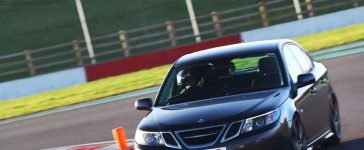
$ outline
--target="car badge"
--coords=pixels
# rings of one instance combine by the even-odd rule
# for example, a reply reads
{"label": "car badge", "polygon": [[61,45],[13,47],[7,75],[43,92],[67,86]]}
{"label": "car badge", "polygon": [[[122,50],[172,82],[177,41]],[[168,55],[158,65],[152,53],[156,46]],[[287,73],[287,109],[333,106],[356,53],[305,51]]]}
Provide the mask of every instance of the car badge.
{"label": "car badge", "polygon": [[200,119],[196,122],[201,123],[205,122],[205,120],[204,119]]}

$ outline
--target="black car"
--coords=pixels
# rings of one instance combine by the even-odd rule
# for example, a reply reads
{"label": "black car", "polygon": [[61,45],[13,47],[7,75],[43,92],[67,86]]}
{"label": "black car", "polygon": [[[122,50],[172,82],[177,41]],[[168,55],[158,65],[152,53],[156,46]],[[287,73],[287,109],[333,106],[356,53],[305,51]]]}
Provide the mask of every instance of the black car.
{"label": "black car", "polygon": [[150,111],[139,124],[135,136],[135,149],[205,149],[228,150],[232,149],[297,150],[314,149],[326,139],[332,143],[338,143],[340,139],[340,124],[338,102],[327,75],[327,70],[323,64],[314,61],[306,54],[301,46],[292,40],[272,40],[238,44],[220,47],[197,52],[183,56],[174,63],[161,87],[154,102],[149,98],[141,99],[135,102],[136,109]]}

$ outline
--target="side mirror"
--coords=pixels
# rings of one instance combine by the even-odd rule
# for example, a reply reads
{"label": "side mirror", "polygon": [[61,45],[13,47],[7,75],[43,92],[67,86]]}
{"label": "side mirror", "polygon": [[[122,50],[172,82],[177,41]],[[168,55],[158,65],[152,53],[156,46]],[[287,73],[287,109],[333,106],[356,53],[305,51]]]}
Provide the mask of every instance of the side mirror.
{"label": "side mirror", "polygon": [[297,89],[301,87],[303,87],[307,85],[315,83],[315,78],[313,74],[311,73],[305,73],[307,74],[302,74],[298,75],[297,80],[296,87]]}
{"label": "side mirror", "polygon": [[147,111],[151,110],[153,104],[152,103],[152,99],[150,98],[143,98],[145,99],[140,99],[136,101],[135,102],[135,108],[138,110],[149,110]]}

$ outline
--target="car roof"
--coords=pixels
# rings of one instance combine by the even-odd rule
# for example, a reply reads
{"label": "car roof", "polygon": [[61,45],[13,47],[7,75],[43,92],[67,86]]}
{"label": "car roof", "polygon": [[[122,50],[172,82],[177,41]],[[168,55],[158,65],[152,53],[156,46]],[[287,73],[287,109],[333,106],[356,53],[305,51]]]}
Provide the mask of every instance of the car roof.
{"label": "car roof", "polygon": [[291,42],[295,43],[294,41],[286,39],[281,39],[277,40],[269,40],[253,42],[242,43],[224,46],[208,49],[196,52],[189,54],[183,56],[175,62],[174,67],[177,67],[190,65],[207,62],[211,60],[217,60],[220,58],[226,58],[233,57],[241,55],[247,55],[251,54],[253,55],[256,53],[275,52],[279,52],[279,46],[283,43]]}

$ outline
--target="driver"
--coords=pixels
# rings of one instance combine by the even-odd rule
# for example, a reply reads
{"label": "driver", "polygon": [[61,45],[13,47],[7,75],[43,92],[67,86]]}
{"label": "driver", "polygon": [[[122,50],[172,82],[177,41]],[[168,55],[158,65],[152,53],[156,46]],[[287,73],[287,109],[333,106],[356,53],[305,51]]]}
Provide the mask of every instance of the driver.
{"label": "driver", "polygon": [[219,88],[217,86],[212,84],[213,78],[212,66],[211,66],[207,64],[206,65],[196,66],[188,68],[185,68],[179,71],[176,76],[176,83],[178,88],[174,97],[171,103],[186,102],[198,100],[207,98],[212,96],[218,94],[217,92],[212,92]]}
{"label": "driver", "polygon": [[201,88],[204,86],[205,80],[202,76],[200,72],[203,71],[196,68],[191,68],[189,69],[185,69],[178,72],[177,77],[177,85],[182,88],[181,92],[180,94],[192,88],[198,87]]}

